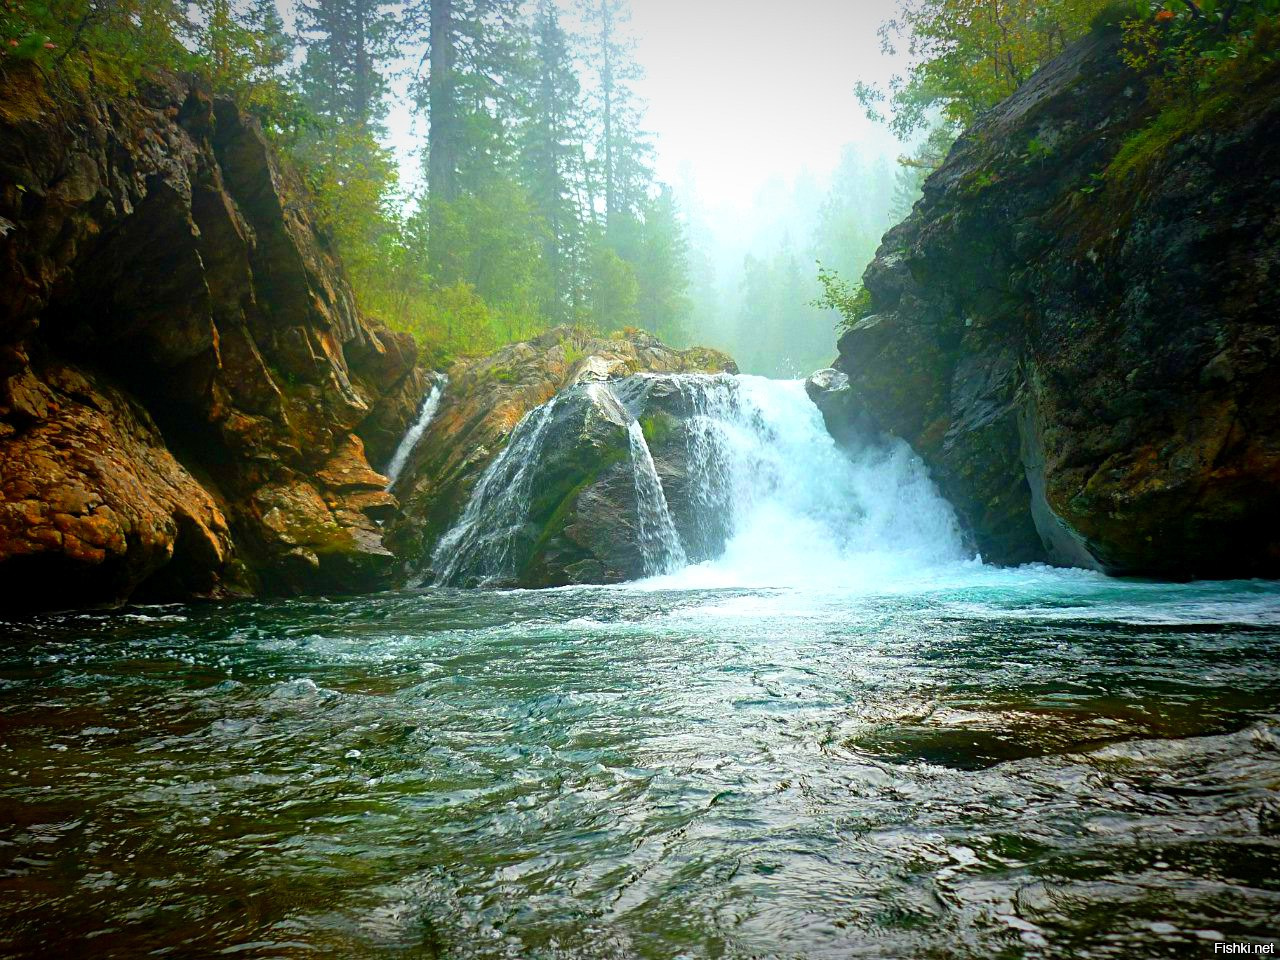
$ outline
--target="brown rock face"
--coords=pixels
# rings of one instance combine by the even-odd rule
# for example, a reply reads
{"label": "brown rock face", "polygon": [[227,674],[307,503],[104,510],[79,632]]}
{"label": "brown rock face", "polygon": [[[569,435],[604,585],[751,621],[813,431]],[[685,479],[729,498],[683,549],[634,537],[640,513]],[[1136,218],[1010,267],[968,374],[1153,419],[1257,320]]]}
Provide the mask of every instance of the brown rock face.
{"label": "brown rock face", "polygon": [[485,359],[454,364],[439,409],[393,490],[404,505],[388,536],[395,551],[412,568],[421,569],[435,545],[463,511],[477,481],[506,444],[521,418],[571,384],[618,379],[637,373],[737,372],[736,364],[727,355],[704,348],[673,350],[645,332],[630,330],[606,340],[571,328],[557,328],[531,341],[514,344]]}
{"label": "brown rock face", "polygon": [[152,581],[153,595],[210,595],[244,586],[234,581],[233,544],[225,515],[207,491],[172,457],[147,412],[117,389],[67,367],[52,367],[22,378],[27,403],[34,401],[41,416],[3,441],[4,456],[0,464],[0,541],[3,545],[6,601],[19,604],[27,597],[46,597],[54,604],[60,592],[68,602],[108,602],[129,592],[136,584]]}
{"label": "brown rock face", "polygon": [[873,309],[841,338],[836,368],[849,377],[848,389],[818,388],[816,398],[837,436],[857,419],[904,437],[923,456],[986,559],[1005,564],[1045,559],[1121,573],[1177,577],[1280,576],[1280,91],[1280,66],[1261,67],[1257,79],[1122,175],[1111,163],[1153,120],[1143,79],[1120,65],[1116,32],[1101,32],[1070,49],[961,138],[909,219],[889,233],[864,278]]}
{"label": "brown rock face", "polygon": [[187,78],[161,77],[131,99],[111,102],[45,90],[38,75],[11,69],[0,88],[0,347],[0,578],[6,585],[5,605],[44,607],[266,591],[361,590],[387,585],[395,567],[374,520],[396,506],[366,456],[362,434],[380,459],[409,422],[425,384],[412,340],[361,318],[340,265],[309,218],[304,187],[276,159],[253,120]]}

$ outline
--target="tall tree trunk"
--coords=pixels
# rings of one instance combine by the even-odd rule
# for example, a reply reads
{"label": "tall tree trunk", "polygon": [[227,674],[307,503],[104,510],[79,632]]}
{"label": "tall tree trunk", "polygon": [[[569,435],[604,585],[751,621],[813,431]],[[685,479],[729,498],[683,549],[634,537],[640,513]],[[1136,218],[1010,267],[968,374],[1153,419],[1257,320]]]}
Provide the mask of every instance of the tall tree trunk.
{"label": "tall tree trunk", "polygon": [[561,163],[561,134],[563,123],[560,88],[557,83],[561,52],[554,7],[545,2],[541,8],[538,121],[541,125],[543,138],[539,189],[549,232],[544,242],[544,256],[550,268],[553,285],[553,319],[559,322],[565,319],[564,305],[567,291],[564,284],[562,250],[566,232],[561,219],[561,208],[565,192]]}
{"label": "tall tree trunk", "polygon": [[612,12],[610,0],[601,0],[601,34],[602,56],[601,86],[602,94],[605,207],[605,234],[609,237],[616,207],[613,124],[613,97],[614,89],[612,23]]}
{"label": "tall tree trunk", "polygon": [[430,49],[428,87],[429,128],[428,135],[428,242],[430,267],[437,272],[444,259],[443,212],[442,204],[452,203],[457,198],[457,122],[454,83],[454,55],[453,0],[431,0],[429,18],[429,41]]}
{"label": "tall tree trunk", "polygon": [[363,128],[369,120],[371,95],[371,65],[368,47],[367,26],[367,4],[359,1],[355,6],[355,13],[353,29],[355,52],[353,95],[355,112],[355,120],[359,127]]}

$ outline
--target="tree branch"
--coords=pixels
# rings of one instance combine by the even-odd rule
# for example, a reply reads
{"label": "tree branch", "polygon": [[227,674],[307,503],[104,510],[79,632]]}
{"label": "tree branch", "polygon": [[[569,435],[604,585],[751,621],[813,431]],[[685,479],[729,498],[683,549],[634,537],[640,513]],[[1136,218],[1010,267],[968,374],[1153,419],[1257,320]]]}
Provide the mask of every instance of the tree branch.
{"label": "tree branch", "polygon": [[1234,18],[1239,4],[1239,0],[1228,0],[1221,15],[1221,21],[1219,27],[1221,33],[1225,35],[1230,32],[1231,24]]}

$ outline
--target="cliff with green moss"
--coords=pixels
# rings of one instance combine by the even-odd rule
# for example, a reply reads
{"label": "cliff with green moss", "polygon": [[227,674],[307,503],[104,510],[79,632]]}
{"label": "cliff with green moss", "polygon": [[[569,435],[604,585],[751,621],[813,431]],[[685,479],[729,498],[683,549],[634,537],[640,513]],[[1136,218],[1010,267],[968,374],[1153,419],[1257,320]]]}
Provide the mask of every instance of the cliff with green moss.
{"label": "cliff with green moss", "polygon": [[8,609],[270,593],[367,590],[391,584],[398,568],[378,525],[396,505],[371,463],[385,463],[426,388],[413,340],[362,318],[327,236],[313,224],[306,189],[275,154],[252,118],[193,78],[160,74],[133,95],[111,98],[51,84],[37,68],[15,66],[0,75],[0,414],[0,576]]}
{"label": "cliff with green moss", "polygon": [[1104,28],[1067,51],[967,132],[928,183],[910,218],[889,233],[864,277],[865,301],[839,343],[838,370],[811,387],[836,435],[883,429],[905,438],[924,457],[984,558],[1003,563],[1049,560],[1118,572],[1183,578],[1280,575],[1280,328],[1280,57],[1260,48],[1207,89],[1174,99],[1152,96],[1147,77],[1122,64],[1120,31]]}

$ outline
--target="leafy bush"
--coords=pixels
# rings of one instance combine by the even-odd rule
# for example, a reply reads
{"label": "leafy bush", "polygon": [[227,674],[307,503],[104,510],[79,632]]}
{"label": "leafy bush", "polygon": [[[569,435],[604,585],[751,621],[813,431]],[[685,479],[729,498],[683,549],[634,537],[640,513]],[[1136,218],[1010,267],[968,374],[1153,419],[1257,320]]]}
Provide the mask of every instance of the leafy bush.
{"label": "leafy bush", "polygon": [[1174,144],[1189,135],[1206,128],[1248,93],[1261,75],[1276,65],[1280,42],[1280,0],[1232,3],[1207,1],[1199,3],[1165,4],[1144,18],[1124,21],[1125,43],[1121,56],[1129,67],[1146,75],[1156,112],[1150,121],[1127,139],[1104,173],[1107,180],[1116,184],[1140,176]]}
{"label": "leafy bush", "polygon": [[852,284],[844,280],[834,271],[819,264],[818,279],[823,289],[822,295],[813,302],[815,306],[825,309],[833,309],[841,315],[839,326],[841,330],[848,330],[861,320],[872,314],[875,309],[870,292],[861,284]]}

